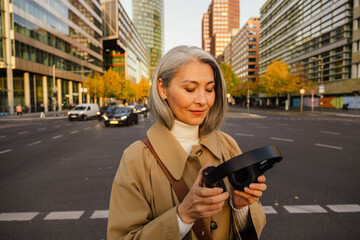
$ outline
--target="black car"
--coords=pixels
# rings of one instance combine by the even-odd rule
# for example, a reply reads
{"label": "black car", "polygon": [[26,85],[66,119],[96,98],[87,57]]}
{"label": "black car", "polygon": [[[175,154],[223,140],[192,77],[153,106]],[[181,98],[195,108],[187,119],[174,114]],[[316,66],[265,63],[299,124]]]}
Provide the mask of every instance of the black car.
{"label": "black car", "polygon": [[143,103],[144,104],[137,104],[135,107],[136,113],[139,114],[143,114],[145,118],[147,115],[148,111],[148,107],[147,105]]}
{"label": "black car", "polygon": [[137,124],[138,122],[138,114],[136,114],[136,112],[133,108],[125,107],[117,107],[114,109],[104,117],[104,123],[106,127],[108,127],[112,125],[130,125],[133,123]]}
{"label": "black car", "polygon": [[100,112],[97,113],[97,119],[100,121],[109,113],[117,107],[115,106],[105,106],[100,109]]}

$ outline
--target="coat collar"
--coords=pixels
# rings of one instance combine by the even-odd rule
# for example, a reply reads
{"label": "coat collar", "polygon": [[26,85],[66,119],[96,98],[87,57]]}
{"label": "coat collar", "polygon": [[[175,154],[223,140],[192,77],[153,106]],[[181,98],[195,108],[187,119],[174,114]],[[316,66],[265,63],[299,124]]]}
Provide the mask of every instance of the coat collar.
{"label": "coat collar", "polygon": [[[189,156],[185,151],[180,144],[168,129],[157,121],[147,132],[148,138],[159,157],[174,178],[178,180],[182,177],[186,162]],[[216,132],[200,138],[200,144],[207,148],[216,158],[221,159],[222,155],[220,149],[217,139]]]}

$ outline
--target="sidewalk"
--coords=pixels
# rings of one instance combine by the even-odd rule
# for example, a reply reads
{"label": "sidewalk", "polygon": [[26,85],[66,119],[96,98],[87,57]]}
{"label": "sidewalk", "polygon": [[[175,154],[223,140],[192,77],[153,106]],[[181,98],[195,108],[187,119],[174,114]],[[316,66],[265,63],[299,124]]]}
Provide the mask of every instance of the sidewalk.
{"label": "sidewalk", "polygon": [[28,113],[23,113],[22,116],[17,116],[15,113],[14,115],[0,116],[0,121],[25,121],[42,120],[46,120],[63,119],[67,118],[67,112],[69,111],[65,110],[67,111],[61,111],[56,113],[52,112],[49,112],[45,113],[45,116],[47,116],[43,119],[40,118],[40,112]]}

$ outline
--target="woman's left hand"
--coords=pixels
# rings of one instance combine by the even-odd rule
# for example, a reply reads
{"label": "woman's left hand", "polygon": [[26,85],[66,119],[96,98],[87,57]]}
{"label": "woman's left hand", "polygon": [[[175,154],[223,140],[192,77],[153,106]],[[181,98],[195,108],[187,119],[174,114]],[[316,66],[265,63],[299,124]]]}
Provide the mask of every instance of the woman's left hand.
{"label": "woman's left hand", "polygon": [[231,190],[232,194],[234,207],[238,208],[239,209],[252,204],[258,200],[262,195],[263,193],[267,188],[266,184],[265,183],[266,179],[264,175],[262,175],[257,178],[258,183],[252,183],[247,187],[244,188],[244,191],[240,191],[235,189],[231,186]]}

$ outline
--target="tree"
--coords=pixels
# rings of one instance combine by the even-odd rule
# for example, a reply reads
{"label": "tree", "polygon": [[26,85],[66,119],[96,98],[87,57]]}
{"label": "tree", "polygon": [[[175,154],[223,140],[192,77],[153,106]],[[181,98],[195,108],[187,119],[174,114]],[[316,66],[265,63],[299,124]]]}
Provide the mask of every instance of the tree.
{"label": "tree", "polygon": [[92,77],[88,76],[84,83],[84,87],[86,87],[88,92],[91,98],[92,97],[97,97],[95,98],[102,96],[101,92],[101,88],[102,82],[103,80],[101,75],[97,72],[94,73],[94,78],[90,78]]}
{"label": "tree", "polygon": [[235,89],[239,86],[240,82],[240,80],[232,70],[230,66],[228,64],[224,63],[222,63],[221,65],[220,63],[220,68],[224,77],[226,85],[226,91],[232,95],[237,97]]}
{"label": "tree", "polygon": [[268,67],[265,74],[261,75],[259,84],[260,86],[260,91],[270,95],[277,95],[277,106],[278,104],[278,99],[280,94],[289,93],[300,89],[298,83],[298,77],[294,76],[289,72],[290,68],[284,61],[280,61],[274,60]]}
{"label": "tree", "polygon": [[258,82],[251,82],[247,81],[249,82],[243,82],[238,85],[234,90],[234,96],[239,97],[246,97],[248,93],[248,89],[250,89],[252,93],[253,94],[257,94],[259,90],[259,87]]}
{"label": "tree", "polygon": [[104,72],[103,79],[101,86],[101,92],[103,97],[110,98],[116,98],[121,95],[122,88],[120,75],[112,70],[113,69],[109,68],[108,71]]}

